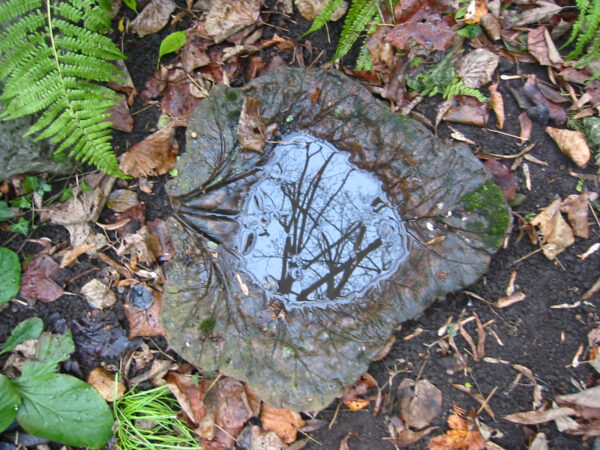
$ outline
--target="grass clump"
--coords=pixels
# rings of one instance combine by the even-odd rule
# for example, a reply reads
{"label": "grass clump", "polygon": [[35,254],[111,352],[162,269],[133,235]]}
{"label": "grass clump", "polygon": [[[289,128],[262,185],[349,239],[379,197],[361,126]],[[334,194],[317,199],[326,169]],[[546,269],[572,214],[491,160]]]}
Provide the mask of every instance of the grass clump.
{"label": "grass clump", "polygon": [[193,432],[187,424],[177,418],[178,404],[171,396],[168,387],[165,385],[148,390],[136,392],[131,390],[113,404],[113,412],[118,424],[115,433],[118,440],[117,447],[122,450],[159,449],[176,449],[185,448],[201,450],[202,448],[198,443]]}

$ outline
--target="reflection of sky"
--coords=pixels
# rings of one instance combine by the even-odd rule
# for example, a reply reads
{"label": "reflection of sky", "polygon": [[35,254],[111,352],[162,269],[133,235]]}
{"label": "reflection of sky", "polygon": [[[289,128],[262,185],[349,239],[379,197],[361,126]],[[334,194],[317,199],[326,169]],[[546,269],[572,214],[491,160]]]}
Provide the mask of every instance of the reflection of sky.
{"label": "reflection of sky", "polygon": [[237,243],[246,265],[246,269],[265,289],[273,291],[276,296],[289,301],[320,301],[330,299],[350,299],[377,280],[392,274],[407,254],[405,228],[396,212],[390,205],[375,176],[349,163],[349,153],[339,151],[329,143],[305,134],[293,134],[285,137],[284,141],[290,143],[277,145],[271,159],[263,168],[263,176],[250,190],[245,204]]}

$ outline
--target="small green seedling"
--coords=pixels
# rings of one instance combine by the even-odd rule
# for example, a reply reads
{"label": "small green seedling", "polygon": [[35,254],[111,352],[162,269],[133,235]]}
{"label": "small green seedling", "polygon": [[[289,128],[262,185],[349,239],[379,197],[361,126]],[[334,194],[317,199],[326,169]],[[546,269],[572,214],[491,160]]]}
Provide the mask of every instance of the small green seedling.
{"label": "small green seedling", "polygon": [[21,267],[18,255],[13,251],[4,247],[0,247],[0,305],[8,302],[15,296],[17,295],[20,289],[21,275]]}

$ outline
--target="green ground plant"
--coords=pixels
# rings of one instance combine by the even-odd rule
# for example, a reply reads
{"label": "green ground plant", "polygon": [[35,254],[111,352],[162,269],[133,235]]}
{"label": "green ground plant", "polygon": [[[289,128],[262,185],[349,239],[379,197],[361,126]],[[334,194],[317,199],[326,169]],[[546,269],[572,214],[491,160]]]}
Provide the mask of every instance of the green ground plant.
{"label": "green ground plant", "polygon": [[118,425],[115,432],[118,442],[118,448],[122,450],[161,449],[178,449],[185,448],[198,450],[202,449],[195,438],[192,430],[182,421],[177,418],[179,407],[171,395],[168,387],[164,385],[148,390],[136,392],[132,389],[113,404],[113,411]]}
{"label": "green ground plant", "polygon": [[[562,49],[575,41],[575,48],[566,56],[565,60],[572,60],[577,58],[586,50],[584,56],[575,64],[578,69],[586,66],[593,60],[600,58],[600,0],[576,0],[575,2],[579,11],[577,19],[574,24],[569,38],[562,47]],[[600,70],[594,73],[591,80],[595,80],[600,79]]]}
{"label": "green ground plant", "polygon": [[104,172],[118,176],[124,176],[119,169],[118,162],[111,145],[110,126],[108,110],[115,104],[116,94],[100,83],[111,81],[119,81],[121,74],[112,61],[125,57],[110,39],[102,34],[110,29],[110,18],[106,9],[106,0],[7,0],[0,5],[0,80],[3,84],[0,100],[4,105],[3,121],[36,114],[36,121],[25,135],[36,135],[36,140],[49,139],[51,143],[57,144],[56,155],[68,151],[69,156],[95,165]]}
{"label": "green ground plant", "polygon": [[71,446],[101,448],[112,436],[113,417],[107,404],[97,391],[85,382],[70,375],[57,373],[59,363],[68,359],[75,348],[70,331],[63,335],[42,333],[43,324],[40,318],[33,318],[20,323],[13,331],[5,343],[0,353],[4,353],[14,350],[17,345],[28,339],[39,338],[34,358],[26,361],[19,376],[12,379],[0,373],[0,433],[13,423],[15,419],[24,430],[31,434]]}
{"label": "green ground plant", "polygon": [[[0,247],[0,306],[9,301],[19,293],[21,276],[21,267],[18,255],[10,249],[4,247]],[[7,202],[0,202],[0,214],[2,210],[2,204]],[[0,354],[5,350],[3,349]]]}

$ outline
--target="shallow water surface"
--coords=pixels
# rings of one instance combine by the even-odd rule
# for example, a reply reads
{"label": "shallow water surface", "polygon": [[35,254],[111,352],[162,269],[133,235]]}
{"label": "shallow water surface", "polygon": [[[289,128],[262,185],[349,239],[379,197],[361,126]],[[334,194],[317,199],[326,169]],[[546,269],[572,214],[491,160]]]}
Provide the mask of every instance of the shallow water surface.
{"label": "shallow water surface", "polygon": [[350,153],[338,150],[328,142],[302,133],[287,135],[274,149],[270,159],[262,168],[262,174],[247,194],[236,240],[238,251],[244,263],[246,272],[275,299],[279,299],[289,308],[308,306],[323,306],[354,301],[364,292],[392,274],[407,255],[406,232],[402,221],[382,189],[380,181],[372,174],[349,162]]}

